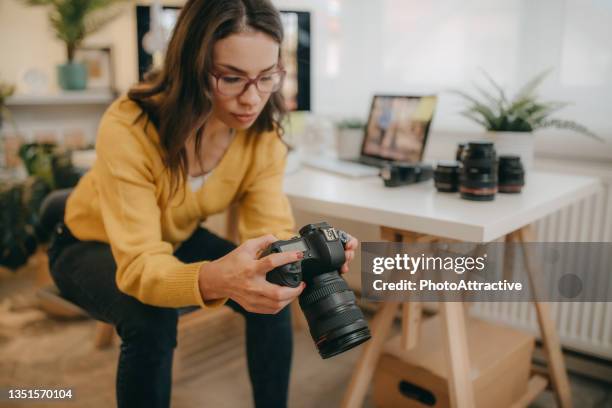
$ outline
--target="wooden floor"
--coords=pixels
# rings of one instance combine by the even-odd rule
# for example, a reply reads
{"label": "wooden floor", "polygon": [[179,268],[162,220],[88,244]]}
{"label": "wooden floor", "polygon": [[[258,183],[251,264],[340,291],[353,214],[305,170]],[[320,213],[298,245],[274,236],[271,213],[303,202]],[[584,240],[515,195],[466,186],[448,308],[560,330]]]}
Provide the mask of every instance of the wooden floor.
{"label": "wooden floor", "polygon": [[[10,386],[70,388],[74,390],[74,402],[69,404],[47,403],[12,403],[0,400],[0,407],[45,407],[56,408],[60,406],[98,408],[115,406],[114,385],[118,351],[117,345],[101,351],[93,348],[92,340],[94,325],[92,320],[62,321],[51,319],[35,308],[36,300],[33,288],[33,275],[25,269],[16,275],[0,270],[0,390]],[[322,408],[338,406],[361,349],[357,348],[328,360],[321,360],[306,329],[295,334],[294,355],[292,371],[289,406],[297,408]],[[240,343],[228,358],[216,367],[208,367],[200,375],[173,385],[172,408],[201,407],[252,407],[250,389],[244,355],[244,341]],[[577,378],[571,378],[576,408],[612,407],[612,390],[604,385]],[[547,392],[538,399],[532,407],[554,407],[552,395]],[[374,407],[369,396],[364,407]]]}

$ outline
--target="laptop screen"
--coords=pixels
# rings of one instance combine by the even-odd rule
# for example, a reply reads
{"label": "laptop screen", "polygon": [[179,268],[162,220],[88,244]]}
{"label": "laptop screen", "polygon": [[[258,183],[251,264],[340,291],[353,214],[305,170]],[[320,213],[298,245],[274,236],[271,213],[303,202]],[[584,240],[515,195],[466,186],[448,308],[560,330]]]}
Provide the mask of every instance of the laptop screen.
{"label": "laptop screen", "polygon": [[402,96],[376,95],[373,99],[361,152],[362,158],[371,158],[375,159],[405,161],[415,163],[421,161],[437,100],[436,96]]}

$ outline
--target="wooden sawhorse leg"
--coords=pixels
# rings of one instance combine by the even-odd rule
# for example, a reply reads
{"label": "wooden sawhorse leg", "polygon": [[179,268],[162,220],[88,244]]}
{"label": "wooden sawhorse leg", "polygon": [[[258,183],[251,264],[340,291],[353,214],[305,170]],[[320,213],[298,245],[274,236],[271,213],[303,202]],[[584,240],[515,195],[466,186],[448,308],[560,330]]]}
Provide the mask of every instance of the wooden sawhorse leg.
{"label": "wooden sawhorse leg", "polygon": [[[442,320],[446,337],[446,347],[449,365],[449,376],[451,405],[456,408],[471,408],[475,406],[470,371],[463,303],[459,302],[442,303]],[[379,358],[393,322],[399,303],[395,302],[385,302],[377,313],[371,325],[372,339],[365,346],[361,357],[352,376],[341,405],[344,408],[361,408]],[[417,327],[420,320],[420,307],[417,303],[407,302],[403,304],[402,346],[407,349],[415,345],[419,330],[413,331],[412,327]],[[383,227],[381,231],[381,239],[397,242],[434,242],[435,237],[403,231],[399,231]]]}
{"label": "wooden sawhorse leg", "polygon": [[396,302],[385,302],[377,313],[371,324],[371,333],[372,337],[370,341],[366,343],[361,358],[359,359],[347,390],[345,393],[341,406],[345,408],[360,408],[367,392],[382,349],[388,337],[399,304]]}
{"label": "wooden sawhorse leg", "polygon": [[449,392],[451,407],[464,408],[471,408],[475,407],[475,403],[468,348],[466,326],[463,303],[461,302],[442,302],[441,306],[445,337],[446,353],[448,363],[449,383]]}
{"label": "wooden sawhorse leg", "polygon": [[564,408],[568,408],[572,406],[571,390],[563,357],[560,343],[552,317],[550,312],[549,303],[538,301],[538,293],[537,274],[538,272],[533,264],[529,253],[529,249],[526,243],[535,241],[535,237],[531,226],[525,226],[516,232],[511,234],[511,239],[521,243],[522,252],[524,261],[524,266],[527,272],[534,297],[534,302],[543,344],[544,350],[547,360],[550,379],[558,406]]}

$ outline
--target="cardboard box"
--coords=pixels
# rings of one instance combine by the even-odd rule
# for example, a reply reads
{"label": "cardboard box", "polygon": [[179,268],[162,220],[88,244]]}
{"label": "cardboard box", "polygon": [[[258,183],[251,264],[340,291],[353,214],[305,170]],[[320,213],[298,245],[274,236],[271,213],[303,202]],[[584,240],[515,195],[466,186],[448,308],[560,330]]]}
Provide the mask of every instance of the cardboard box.
{"label": "cardboard box", "polygon": [[[437,316],[423,322],[418,345],[412,350],[406,352],[401,349],[399,335],[390,340],[381,356],[374,375],[374,403],[379,408],[425,408],[430,407],[441,408],[450,407],[447,364],[441,318]],[[530,334],[506,327],[493,324],[473,318],[466,319],[470,365],[476,403],[477,408],[509,407],[527,392],[527,387],[535,338]]]}

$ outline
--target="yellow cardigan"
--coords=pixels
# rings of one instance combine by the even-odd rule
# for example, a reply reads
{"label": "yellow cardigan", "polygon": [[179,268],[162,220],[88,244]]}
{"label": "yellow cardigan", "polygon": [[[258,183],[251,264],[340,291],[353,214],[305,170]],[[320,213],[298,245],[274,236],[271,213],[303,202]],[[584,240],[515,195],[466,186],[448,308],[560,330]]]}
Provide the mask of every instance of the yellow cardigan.
{"label": "yellow cardigan", "polygon": [[65,222],[77,238],[109,243],[117,265],[116,280],[119,289],[147,304],[166,307],[180,307],[192,305],[219,306],[228,299],[203,302],[198,285],[198,272],[203,262],[185,264],[174,257],[173,252],[210,215],[224,211],[233,202],[239,202],[238,230],[241,241],[271,233],[281,240],[294,236],[294,222],[290,206],[282,188],[287,149],[274,131],[250,136],[244,131],[238,131],[220,162],[200,188],[194,192],[185,182],[169,202],[170,177],[163,164],[159,136],[151,122],[145,127],[145,117],[136,120],[142,109],[135,103],[123,95],[109,107],[101,120],[96,141],[96,160],[91,170],[81,179],[67,202]]}

